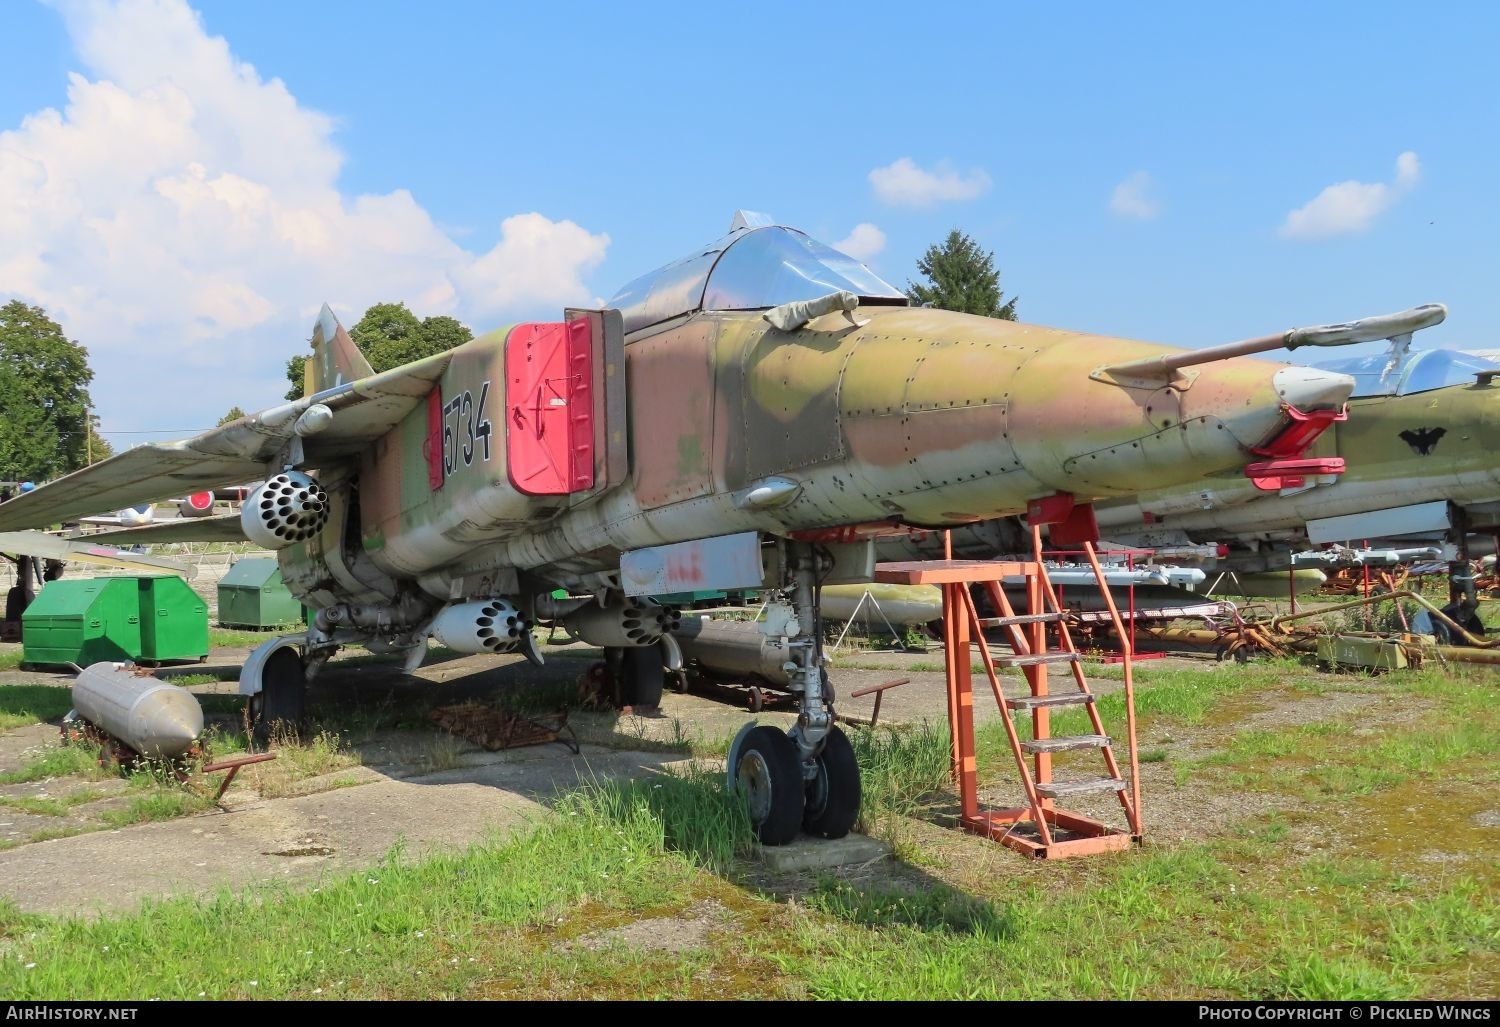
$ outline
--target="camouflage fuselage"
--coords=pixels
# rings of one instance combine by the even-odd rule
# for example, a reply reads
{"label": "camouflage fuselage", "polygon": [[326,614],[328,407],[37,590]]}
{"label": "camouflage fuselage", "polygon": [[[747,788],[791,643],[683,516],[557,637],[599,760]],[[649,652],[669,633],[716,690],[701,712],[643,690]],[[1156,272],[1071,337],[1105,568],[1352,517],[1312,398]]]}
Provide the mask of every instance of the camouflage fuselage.
{"label": "camouflage fuselage", "polygon": [[[360,538],[369,560],[394,577],[415,577],[429,594],[445,599],[499,590],[514,570],[536,569],[558,584],[602,584],[624,550],[748,530],[776,533],[889,520],[936,527],[1020,512],[1028,500],[1064,491],[1087,500],[1183,484],[1246,462],[1248,450],[1281,427],[1283,401],[1340,403],[1349,380],[1329,375],[1295,397],[1285,397],[1278,363],[1243,357],[1205,366],[1183,387],[1117,384],[1089,376],[1103,364],[1171,351],[1166,347],[927,309],[870,307],[860,310],[863,328],[830,314],[790,334],[771,328],[758,312],[706,313],[631,337],[624,348],[628,407],[624,426],[630,451],[625,480],[564,496],[528,497],[511,484],[503,439],[515,405],[505,393],[504,330],[456,349],[440,386],[443,409],[457,413],[449,473],[435,488],[426,454],[432,431],[427,412],[418,410],[364,455],[358,472]],[[775,501],[752,493],[769,482]]]}
{"label": "camouflage fuselage", "polygon": [[1280,493],[1258,491],[1247,481],[1221,477],[1201,482],[1198,487],[1146,490],[1138,497],[1099,504],[1098,522],[1107,535],[1153,544],[1181,541],[1224,542],[1234,539],[1305,541],[1307,521],[1447,499],[1472,510],[1474,527],[1500,524],[1500,384],[1475,384],[1444,387],[1406,396],[1361,398],[1350,402],[1348,421],[1334,425],[1312,448],[1312,456],[1343,456],[1347,467],[1341,475]]}

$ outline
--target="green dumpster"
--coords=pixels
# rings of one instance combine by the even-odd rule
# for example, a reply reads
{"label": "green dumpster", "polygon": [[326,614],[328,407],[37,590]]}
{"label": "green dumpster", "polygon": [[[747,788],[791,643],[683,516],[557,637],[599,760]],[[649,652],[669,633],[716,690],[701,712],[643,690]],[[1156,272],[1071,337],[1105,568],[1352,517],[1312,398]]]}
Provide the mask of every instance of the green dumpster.
{"label": "green dumpster", "polygon": [[22,615],[23,661],[32,664],[74,664],[82,668],[99,661],[134,661],[141,656],[141,630],[137,580],[131,576],[49,581]]}
{"label": "green dumpster", "polygon": [[169,575],[155,575],[137,577],[140,619],[141,656],[144,661],[204,660],[209,652],[207,605],[180,577]]}
{"label": "green dumpster", "polygon": [[265,558],[252,558],[238,561],[232,565],[218,585],[219,624],[224,627],[263,629],[299,625],[304,619],[302,607],[285,586],[277,560]]}

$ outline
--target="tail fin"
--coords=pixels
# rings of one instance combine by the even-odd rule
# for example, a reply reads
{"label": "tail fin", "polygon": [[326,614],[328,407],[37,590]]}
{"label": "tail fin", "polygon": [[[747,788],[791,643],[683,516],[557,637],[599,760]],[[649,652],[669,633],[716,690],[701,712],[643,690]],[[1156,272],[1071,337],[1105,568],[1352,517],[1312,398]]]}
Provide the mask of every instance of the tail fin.
{"label": "tail fin", "polygon": [[375,372],[329,307],[325,303],[315,324],[311,341],[313,353],[304,364],[304,396],[370,376]]}

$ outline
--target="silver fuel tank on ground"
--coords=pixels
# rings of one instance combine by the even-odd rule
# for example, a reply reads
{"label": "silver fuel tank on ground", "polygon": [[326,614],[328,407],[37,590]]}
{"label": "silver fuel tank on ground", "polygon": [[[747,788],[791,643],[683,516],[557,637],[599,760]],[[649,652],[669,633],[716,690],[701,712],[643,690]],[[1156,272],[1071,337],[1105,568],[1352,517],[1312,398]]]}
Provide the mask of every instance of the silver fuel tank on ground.
{"label": "silver fuel tank on ground", "polygon": [[203,715],[198,699],[185,689],[165,683],[129,663],[100,662],[90,665],[80,673],[72,688],[73,709],[78,716],[143,756],[156,757],[176,757],[187,751],[203,732]]}

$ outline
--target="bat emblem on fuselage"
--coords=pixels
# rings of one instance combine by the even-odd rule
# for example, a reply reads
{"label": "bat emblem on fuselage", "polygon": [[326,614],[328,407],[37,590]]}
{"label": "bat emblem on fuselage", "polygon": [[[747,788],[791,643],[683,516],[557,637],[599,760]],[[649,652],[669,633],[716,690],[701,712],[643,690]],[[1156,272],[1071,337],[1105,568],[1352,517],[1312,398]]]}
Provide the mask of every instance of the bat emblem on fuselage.
{"label": "bat emblem on fuselage", "polygon": [[1398,436],[1410,446],[1414,454],[1422,456],[1431,455],[1441,437],[1446,434],[1446,429],[1441,427],[1432,428],[1422,427],[1422,428],[1403,430]]}

